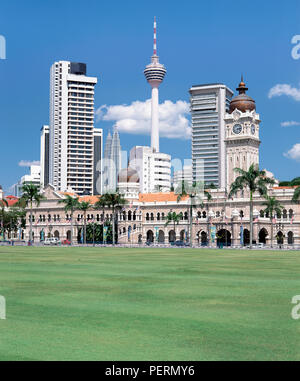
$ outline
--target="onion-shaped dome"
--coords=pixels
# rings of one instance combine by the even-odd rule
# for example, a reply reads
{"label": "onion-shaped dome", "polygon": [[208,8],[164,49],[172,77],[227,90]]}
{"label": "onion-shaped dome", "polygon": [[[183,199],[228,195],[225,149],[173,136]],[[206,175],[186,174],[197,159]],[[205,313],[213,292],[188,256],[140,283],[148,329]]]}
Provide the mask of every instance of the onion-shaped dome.
{"label": "onion-shaped dome", "polygon": [[128,168],[122,169],[119,173],[118,178],[118,182],[121,183],[139,183],[139,176],[137,171],[129,167]]}
{"label": "onion-shaped dome", "polygon": [[238,88],[236,89],[239,93],[239,95],[238,95],[231,100],[229,109],[229,113],[231,113],[236,109],[240,110],[242,112],[246,112],[246,110],[251,111],[256,109],[255,101],[249,96],[245,93],[248,89],[243,81],[243,77],[242,77]]}

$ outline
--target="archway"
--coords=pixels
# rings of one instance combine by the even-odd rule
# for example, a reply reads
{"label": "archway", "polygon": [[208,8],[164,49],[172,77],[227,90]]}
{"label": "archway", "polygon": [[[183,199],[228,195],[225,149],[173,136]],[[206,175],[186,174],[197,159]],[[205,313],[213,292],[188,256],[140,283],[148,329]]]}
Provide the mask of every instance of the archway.
{"label": "archway", "polygon": [[67,240],[71,241],[71,232],[69,229],[67,232]]}
{"label": "archway", "polygon": [[147,233],[147,242],[151,242],[151,244],[154,240],[154,235],[152,230],[148,230]]}
{"label": "archway", "polygon": [[281,245],[282,243],[283,245],[283,237],[284,239],[283,234],[281,231],[279,231],[276,236],[277,240],[277,244]]}
{"label": "archway", "polygon": [[267,244],[266,243],[266,238],[268,235],[268,233],[266,229],[264,228],[262,228],[259,232],[259,243]]}
{"label": "archway", "polygon": [[143,235],[139,234],[138,239],[138,243],[141,244],[142,242],[142,236]]}
{"label": "archway", "polygon": [[204,231],[202,231],[201,234],[201,246],[207,246],[208,241],[207,238],[207,233]]}
{"label": "archway", "polygon": [[231,246],[231,234],[228,230],[224,229],[222,229],[218,231],[217,236],[217,245],[220,246],[220,245],[225,246]]}
{"label": "archway", "polygon": [[59,239],[60,236],[58,231],[56,230],[54,233],[54,237]]}
{"label": "archway", "polygon": [[185,230],[181,230],[180,233],[180,241],[184,241],[185,239]]}
{"label": "archway", "polygon": [[164,243],[165,239],[165,235],[163,230],[159,230],[158,241],[160,243]]}
{"label": "archway", "polygon": [[245,245],[249,245],[250,243],[250,231],[248,229],[244,229],[243,234],[243,244]]}
{"label": "archway", "polygon": [[288,244],[294,244],[294,236],[292,231],[289,231],[288,234]]}
{"label": "archway", "polygon": [[170,244],[171,242],[175,242],[176,238],[176,235],[174,230],[170,230],[169,233],[169,240]]}

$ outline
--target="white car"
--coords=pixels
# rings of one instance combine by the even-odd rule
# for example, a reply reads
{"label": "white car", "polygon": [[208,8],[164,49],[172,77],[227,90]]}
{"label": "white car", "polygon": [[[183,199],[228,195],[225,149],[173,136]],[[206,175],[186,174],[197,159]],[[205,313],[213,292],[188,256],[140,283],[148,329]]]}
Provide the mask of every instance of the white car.
{"label": "white car", "polygon": [[60,244],[60,240],[56,237],[51,237],[53,238],[46,238],[44,242],[44,245],[56,245]]}

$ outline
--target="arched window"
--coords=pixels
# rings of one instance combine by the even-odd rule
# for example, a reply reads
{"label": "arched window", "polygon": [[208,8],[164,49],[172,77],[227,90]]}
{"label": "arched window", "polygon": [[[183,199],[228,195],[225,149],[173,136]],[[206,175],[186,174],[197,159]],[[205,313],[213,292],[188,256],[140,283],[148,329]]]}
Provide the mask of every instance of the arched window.
{"label": "arched window", "polygon": [[162,215],[162,220],[166,219],[165,218],[165,214],[163,212],[162,214],[161,217]]}
{"label": "arched window", "polygon": [[289,231],[288,234],[288,244],[293,244],[294,242],[294,236],[292,231]]}
{"label": "arched window", "polygon": [[289,218],[290,220],[293,216],[293,210],[291,209],[289,209]]}
{"label": "arched window", "polygon": [[287,210],[285,209],[284,208],[282,212],[283,214],[283,218],[286,219],[287,219]]}
{"label": "arched window", "polygon": [[130,211],[128,211],[128,221],[131,221],[132,219],[132,212]]}
{"label": "arched window", "polygon": [[201,212],[199,210],[197,213],[197,217],[200,218],[201,218]]}
{"label": "arched window", "polygon": [[98,213],[97,216],[97,221],[100,221],[100,217]]}
{"label": "arched window", "polygon": [[216,217],[220,217],[220,211],[216,211]]}
{"label": "arched window", "polygon": [[244,214],[243,209],[242,211],[241,209],[239,214],[242,219],[244,216]]}
{"label": "arched window", "polygon": [[146,219],[148,222],[150,218],[149,217],[149,213],[146,213]]}
{"label": "arched window", "polygon": [[202,217],[205,218],[206,218],[206,211],[203,211],[202,213]]}
{"label": "arched window", "polygon": [[133,215],[133,219],[135,222],[136,218],[136,212],[134,210]]}
{"label": "arched window", "polygon": [[150,216],[152,222],[154,219],[154,214],[152,212]]}
{"label": "arched window", "polygon": [[51,220],[51,216],[52,215],[48,214],[48,219],[49,223]]}
{"label": "arched window", "polygon": [[157,219],[159,222],[160,218],[160,213],[158,211],[157,215]]}
{"label": "arched window", "polygon": [[281,218],[282,215],[280,211],[277,213],[277,217],[278,219]]}
{"label": "arched window", "polygon": [[184,212],[184,220],[188,220],[188,213],[186,212]]}
{"label": "arched window", "polygon": [[263,218],[264,216],[264,210],[260,210],[260,217]]}

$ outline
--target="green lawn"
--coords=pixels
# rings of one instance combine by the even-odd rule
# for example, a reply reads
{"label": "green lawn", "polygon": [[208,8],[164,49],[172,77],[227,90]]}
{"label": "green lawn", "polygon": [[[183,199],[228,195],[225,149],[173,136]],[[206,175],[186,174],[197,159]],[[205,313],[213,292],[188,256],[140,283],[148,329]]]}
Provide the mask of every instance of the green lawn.
{"label": "green lawn", "polygon": [[300,320],[291,319],[292,297],[300,293],[300,252],[293,251],[287,252],[187,249],[64,248],[0,247],[0,295],[6,296],[7,308],[7,320],[0,320],[0,360],[300,360]]}

